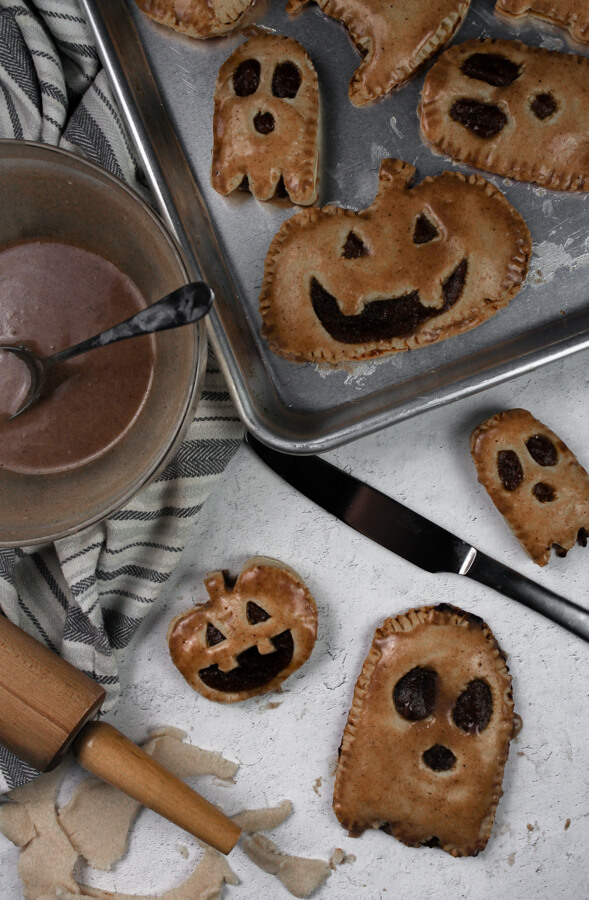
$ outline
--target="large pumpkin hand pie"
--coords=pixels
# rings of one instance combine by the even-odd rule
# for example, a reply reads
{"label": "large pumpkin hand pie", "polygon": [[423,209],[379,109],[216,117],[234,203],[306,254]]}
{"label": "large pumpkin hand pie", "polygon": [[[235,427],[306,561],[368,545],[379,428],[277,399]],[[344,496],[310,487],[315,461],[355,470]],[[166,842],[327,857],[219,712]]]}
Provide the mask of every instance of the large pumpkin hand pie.
{"label": "large pumpkin hand pie", "polygon": [[235,29],[254,0],[136,0],[137,6],[150,18],[156,22],[193,38],[204,39],[224,34]]}
{"label": "large pumpkin hand pie", "polygon": [[427,178],[413,188],[414,167],[398,160],[386,159],[381,163],[377,198],[368,209],[358,212],[336,206],[304,210],[285,221],[275,236],[267,253],[259,303],[263,334],[273,351],[289,360],[331,363],[375,358],[394,351],[417,348],[472,329],[506,306],[519,290],[525,278],[531,251],[531,238],[525,222],[500,191],[480,176],[449,172]]}
{"label": "large pumpkin hand pie", "polygon": [[562,558],[577,543],[586,547],[589,531],[589,475],[571,451],[557,435],[524,409],[512,409],[491,417],[476,428],[471,435],[471,453],[477,469],[479,481],[483,484],[496,507],[501,512],[528,554],[538,565],[543,566],[549,562],[552,549]]}
{"label": "large pumpkin hand pie", "polygon": [[212,185],[219,193],[226,195],[245,185],[258,200],[268,200],[277,195],[286,194],[294,204],[309,205],[317,199],[319,111],[318,79],[313,63],[301,44],[291,38],[263,32],[240,45],[220,68],[215,86],[213,128]]}
{"label": "large pumpkin hand pie", "polygon": [[299,575],[284,563],[265,557],[254,557],[247,562],[232,586],[225,571],[215,571],[204,579],[209,601],[173,619],[168,630],[168,643],[172,661],[192,687],[208,699],[224,703],[240,701],[275,689],[308,659],[315,643],[317,632],[317,611],[314,599]]}
{"label": "large pumpkin hand pie", "polygon": [[527,45],[517,41],[488,39],[467,41],[453,46],[442,53],[425,78],[419,109],[422,133],[426,141],[436,150],[466,164],[525,182],[535,182],[549,189],[575,191],[589,191],[589,57]]}
{"label": "large pumpkin hand pie", "polygon": [[338,819],[351,836],[358,836],[367,828],[382,829],[409,846],[438,846],[454,856],[477,855],[487,845],[502,789],[503,773],[511,739],[522,724],[514,713],[511,680],[504,656],[487,625],[479,618],[447,604],[419,608],[387,620],[378,628],[355,688],[352,705],[342,739],[334,790],[333,807]]}
{"label": "large pumpkin hand pie", "polygon": [[[439,50],[446,45],[459,28],[469,9],[470,0],[390,0],[386,3],[381,0],[316,0],[325,14],[343,23],[350,35],[352,41],[363,57],[363,61],[354,73],[349,86],[349,97],[354,106],[361,106],[379,99],[404,83]],[[287,0],[287,13],[297,15],[311,0]]]}

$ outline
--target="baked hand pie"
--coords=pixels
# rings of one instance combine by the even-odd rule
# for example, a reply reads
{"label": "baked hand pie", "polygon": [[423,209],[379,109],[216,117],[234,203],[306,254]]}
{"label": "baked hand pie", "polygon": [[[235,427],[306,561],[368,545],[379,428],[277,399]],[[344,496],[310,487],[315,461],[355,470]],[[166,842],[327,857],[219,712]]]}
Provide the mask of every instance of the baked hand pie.
{"label": "baked hand pie", "polygon": [[220,68],[215,87],[213,129],[214,136],[211,178],[213,187],[224,196],[245,185],[258,200],[268,200],[277,195],[286,194],[294,204],[311,205],[317,198],[319,111],[318,79],[313,63],[301,44],[291,38],[263,32],[240,45]]}
{"label": "baked hand pie", "polygon": [[576,0],[497,0],[495,7],[495,14],[500,18],[506,19],[512,24],[529,18],[541,23],[557,26],[567,31],[574,42],[582,44],[589,43],[589,6],[585,3],[580,3]]}
{"label": "baked hand pie", "polygon": [[351,836],[358,836],[367,828],[382,829],[409,846],[438,846],[454,856],[477,855],[487,845],[502,790],[503,774],[511,740],[522,722],[514,713],[511,680],[504,655],[486,624],[478,617],[450,605],[421,607],[387,620],[378,628],[355,688],[352,704],[342,740],[334,787],[333,806],[337,818]]}
{"label": "baked hand pie", "polygon": [[174,618],[170,624],[167,637],[172,661],[190,685],[208,699],[224,703],[240,701],[275,689],[308,659],[314,646],[317,633],[317,611],[314,599],[298,574],[286,564],[267,557],[252,557],[245,565],[233,585],[223,570],[210,573],[204,583],[210,598],[207,602]]}
{"label": "baked hand pie", "polygon": [[558,436],[524,409],[512,409],[493,416],[477,427],[471,435],[471,453],[478,472],[478,478],[530,557],[540,566],[547,565],[553,548],[557,556],[565,556],[576,542],[586,547],[589,530],[589,475],[569,449]]}
{"label": "baked hand pie", "polygon": [[173,29],[190,37],[201,39],[211,38],[231,31],[237,27],[246,12],[253,4],[254,0],[135,0],[140,10],[157,23]]}
{"label": "baked hand pie", "polygon": [[418,107],[423,137],[436,150],[466,164],[525,182],[534,182],[551,189],[574,191],[589,191],[589,58],[527,45],[517,41],[487,39],[466,41],[443,52],[426,76]]}
{"label": "baked hand pie", "polygon": [[336,206],[305,210],[289,218],[280,228],[268,249],[260,298],[262,333],[272,351],[290,360],[321,362],[336,365],[344,361],[369,359],[395,351],[420,347],[476,327],[509,303],[525,280],[532,244],[525,222],[500,191],[480,176],[449,172],[427,178],[413,188],[414,167],[398,160],[386,159],[381,162],[378,195],[369,209],[358,212]]}
{"label": "baked hand pie", "polygon": [[[380,0],[316,0],[325,14],[343,23],[356,47],[364,58],[350,81],[349,99],[357,107],[379,99],[404,83],[439,50],[446,45],[459,28],[470,6],[470,0],[390,0],[386,4]],[[311,0],[288,0],[286,9],[289,14],[296,15]]]}

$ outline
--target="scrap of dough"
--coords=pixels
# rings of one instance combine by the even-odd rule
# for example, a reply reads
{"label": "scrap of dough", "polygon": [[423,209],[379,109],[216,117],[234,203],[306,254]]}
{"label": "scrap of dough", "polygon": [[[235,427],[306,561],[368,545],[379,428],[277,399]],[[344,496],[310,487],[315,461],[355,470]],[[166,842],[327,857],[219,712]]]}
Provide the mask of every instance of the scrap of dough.
{"label": "scrap of dough", "polygon": [[305,898],[325,882],[331,871],[329,864],[320,859],[308,859],[289,855],[280,850],[276,844],[260,833],[252,836],[246,835],[241,841],[241,847],[254,863],[267,872],[277,876],[286,889],[296,897]]}
{"label": "scrap of dough", "polygon": [[[59,821],[74,847],[94,869],[107,870],[126,853],[129,830],[141,807],[140,803],[124,794],[119,790],[96,778],[87,778],[77,789],[68,805],[59,814]],[[143,746],[144,750],[179,778],[207,774],[228,780],[237,772],[238,765],[222,757],[219,753],[204,750],[183,741],[187,734],[179,729],[168,728],[155,730]],[[97,816],[108,824],[108,828],[97,829]]]}
{"label": "scrap of dough", "polygon": [[33,781],[8,793],[10,799],[24,805],[35,834],[22,848],[18,862],[18,872],[23,884],[25,900],[39,900],[58,888],[65,893],[80,895],[80,889],[73,877],[73,869],[78,857],[67,836],[61,828],[57,819],[55,804],[57,794],[66,766],[65,762],[54,770],[38,777]]}
{"label": "scrap of dough", "polygon": [[284,799],[279,805],[269,808],[268,807],[254,810],[245,810],[231,817],[234,822],[246,833],[249,834],[260,831],[266,831],[281,825],[292,812],[292,804],[290,800]]}
{"label": "scrap of dough", "polygon": [[14,803],[7,802],[0,805],[0,832],[17,847],[22,847],[35,837],[36,831],[34,826],[25,806],[20,803]]}

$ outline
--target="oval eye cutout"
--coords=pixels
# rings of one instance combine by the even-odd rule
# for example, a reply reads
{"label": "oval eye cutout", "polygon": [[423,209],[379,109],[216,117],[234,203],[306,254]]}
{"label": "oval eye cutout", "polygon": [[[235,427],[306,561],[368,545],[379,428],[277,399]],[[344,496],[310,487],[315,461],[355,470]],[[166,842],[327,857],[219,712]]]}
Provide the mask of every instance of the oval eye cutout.
{"label": "oval eye cutout", "polygon": [[491,138],[500,133],[507,123],[507,116],[497,105],[482,103],[474,99],[463,98],[454,101],[449,111],[451,118],[461,124],[474,134],[482,138]]}
{"label": "oval eye cutout", "polygon": [[533,486],[532,492],[535,498],[541,503],[553,502],[556,497],[556,492],[553,486],[543,482],[538,482]]}
{"label": "oval eye cutout", "polygon": [[453,767],[456,762],[456,758],[453,752],[448,748],[439,744],[435,744],[423,753],[422,757],[423,761],[427,767],[434,771],[447,771]]}
{"label": "oval eye cutout", "polygon": [[516,452],[512,450],[503,450],[498,452],[497,459],[497,465],[498,473],[504,488],[509,491],[515,490],[521,483],[523,479],[523,470],[518,456]]}
{"label": "oval eye cutout", "polygon": [[253,122],[255,130],[262,135],[266,135],[272,133],[275,127],[275,121],[271,112],[258,112],[254,118]]}
{"label": "oval eye cutout", "polygon": [[404,675],[396,684],[393,691],[393,699],[397,712],[404,718],[410,721],[417,721],[425,719],[432,714],[435,701],[437,674],[434,670],[420,667],[416,667]]}
{"label": "oval eye cutout", "polygon": [[435,225],[424,214],[420,214],[416,220],[413,235],[413,242],[416,244],[424,244],[430,242],[439,236],[439,233]]}
{"label": "oval eye cutout", "polygon": [[286,98],[291,99],[295,98],[300,86],[302,79],[300,71],[296,65],[290,61],[278,63],[274,71],[272,81],[272,94],[278,98],[282,99]]}
{"label": "oval eye cutout", "polygon": [[470,734],[482,732],[489,723],[493,709],[493,704],[491,691],[487,683],[479,679],[475,679],[469,683],[466,688],[458,698],[453,711],[453,720],[460,729]]}
{"label": "oval eye cutout", "polygon": [[462,73],[468,77],[485,82],[491,85],[504,87],[510,85],[519,77],[520,69],[518,65],[503,55],[490,53],[474,53],[465,60],[460,67]]}
{"label": "oval eye cutout", "polygon": [[343,257],[347,259],[358,258],[368,254],[368,250],[361,238],[352,231],[350,231],[346,239],[342,252]]}
{"label": "oval eye cutout", "polygon": [[252,601],[248,601],[246,607],[246,614],[249,624],[256,624],[267,620],[272,617],[263,609],[259,605]]}
{"label": "oval eye cutout", "polygon": [[206,636],[206,642],[208,646],[213,646],[224,641],[226,639],[222,632],[218,629],[211,623],[207,623]]}
{"label": "oval eye cutout", "polygon": [[259,85],[261,68],[259,60],[253,59],[247,59],[240,63],[233,75],[233,85],[236,95],[242,97],[249,96],[255,93]]}
{"label": "oval eye cutout", "polygon": [[530,437],[526,442],[526,446],[530,454],[537,464],[543,466],[552,466],[556,465],[558,456],[556,447],[550,438],[542,434],[537,434]]}
{"label": "oval eye cutout", "polygon": [[541,121],[552,116],[557,109],[557,101],[551,93],[541,93],[536,95],[535,95],[531,103],[531,109],[535,116]]}

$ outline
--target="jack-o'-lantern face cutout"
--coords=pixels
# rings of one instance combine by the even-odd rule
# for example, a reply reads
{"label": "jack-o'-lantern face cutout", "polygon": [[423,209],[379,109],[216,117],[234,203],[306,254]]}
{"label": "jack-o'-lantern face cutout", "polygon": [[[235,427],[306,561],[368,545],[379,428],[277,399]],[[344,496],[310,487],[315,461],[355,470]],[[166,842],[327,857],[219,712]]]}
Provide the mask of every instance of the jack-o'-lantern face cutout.
{"label": "jack-o'-lantern face cutout", "polygon": [[210,573],[204,581],[210,600],[171,621],[168,633],[168,645],[173,662],[193,688],[211,700],[222,702],[236,702],[274,689],[305,662],[313,649],[317,632],[317,612],[314,599],[297,573],[283,563],[264,557],[256,557],[249,560],[232,586],[224,571]]}
{"label": "jack-o'-lantern face cutout", "polygon": [[381,828],[411,846],[438,846],[456,856],[477,854],[487,843],[501,789],[504,766],[515,724],[510,676],[501,651],[483,620],[450,606],[418,608],[387,622],[378,630],[358,681],[343,739],[334,792],[334,809],[341,824],[356,836],[367,828]]}
{"label": "jack-o'-lantern face cutout", "polygon": [[294,39],[268,33],[259,35],[240,45],[220,69],[216,84],[213,128],[214,140],[211,178],[213,187],[224,196],[241,187],[247,187],[258,200],[268,200],[276,196],[288,197],[294,204],[311,205],[317,198],[319,103],[318,80],[312,61],[302,46]]}
{"label": "jack-o'-lantern face cutout", "polygon": [[369,208],[359,213],[333,206],[301,212],[283,223],[268,251],[260,299],[262,331],[273,351],[291,360],[332,362],[369,358],[434,342],[472,328],[489,318],[518,292],[525,276],[531,250],[531,238],[522,218],[498,190],[480,177],[447,172],[410,187],[416,169],[406,163],[388,159],[381,163],[378,196]]}

